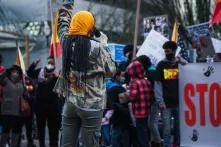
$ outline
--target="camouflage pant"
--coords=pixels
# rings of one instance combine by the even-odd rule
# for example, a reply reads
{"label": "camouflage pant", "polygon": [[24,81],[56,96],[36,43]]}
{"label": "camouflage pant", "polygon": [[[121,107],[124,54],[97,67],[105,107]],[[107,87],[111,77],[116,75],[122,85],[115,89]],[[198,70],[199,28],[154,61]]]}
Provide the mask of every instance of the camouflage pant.
{"label": "camouflage pant", "polygon": [[83,147],[99,147],[100,130],[103,111],[99,110],[98,111],[84,110],[77,107],[71,103],[70,102],[66,102],[64,106],[62,118],[62,127],[61,136],[62,134],[61,143],[61,147],[77,147],[78,145],[79,135],[80,137],[80,141],[83,145]]}

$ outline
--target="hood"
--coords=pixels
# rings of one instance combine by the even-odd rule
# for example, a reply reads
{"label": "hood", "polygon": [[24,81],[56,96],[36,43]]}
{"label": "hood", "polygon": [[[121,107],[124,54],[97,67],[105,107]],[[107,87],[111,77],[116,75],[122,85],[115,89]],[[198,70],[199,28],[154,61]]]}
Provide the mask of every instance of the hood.
{"label": "hood", "polygon": [[0,65],[0,74],[4,72],[5,71],[4,67]]}
{"label": "hood", "polygon": [[122,84],[114,81],[113,79],[109,79],[106,84],[106,86],[107,90],[111,89],[113,87],[118,86],[122,86]]}
{"label": "hood", "polygon": [[69,34],[71,35],[75,35],[90,36],[91,33],[95,25],[95,20],[92,14],[93,13],[91,13],[87,11],[80,11],[76,13],[72,18],[69,29]]}
{"label": "hood", "polygon": [[138,61],[133,61],[132,64],[131,62],[127,68],[127,72],[129,76],[133,79],[136,78],[136,79],[140,79],[144,78],[144,70],[142,64]]}

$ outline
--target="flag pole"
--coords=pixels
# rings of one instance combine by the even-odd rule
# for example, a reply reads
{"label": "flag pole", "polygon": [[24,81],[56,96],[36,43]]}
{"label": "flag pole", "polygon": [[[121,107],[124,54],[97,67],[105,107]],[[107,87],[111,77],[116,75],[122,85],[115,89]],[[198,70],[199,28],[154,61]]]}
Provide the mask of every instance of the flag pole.
{"label": "flag pole", "polygon": [[28,35],[25,35],[25,44],[26,58],[26,67],[29,67],[30,61],[30,52],[29,43],[29,39]]}
{"label": "flag pole", "polygon": [[134,44],[133,53],[133,59],[135,59],[136,55],[137,46],[138,34],[139,26],[139,22],[140,12],[141,0],[137,0],[136,16],[135,29],[134,37],[134,41],[133,46]]}
{"label": "flag pole", "polygon": [[56,48],[55,41],[56,39],[54,35],[54,25],[53,27],[54,21],[54,14],[52,6],[52,1],[54,0],[49,0],[50,13],[51,21],[51,27],[53,39],[52,37],[53,52],[55,64],[57,62],[56,55]]}

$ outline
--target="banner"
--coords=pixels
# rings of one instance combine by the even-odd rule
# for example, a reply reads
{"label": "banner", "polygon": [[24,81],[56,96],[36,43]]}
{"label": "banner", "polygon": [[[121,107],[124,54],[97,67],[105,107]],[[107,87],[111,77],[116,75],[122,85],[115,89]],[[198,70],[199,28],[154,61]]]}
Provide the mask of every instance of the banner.
{"label": "banner", "polygon": [[159,16],[155,16],[147,17],[143,19],[144,31],[144,35],[146,38],[152,29],[158,32],[159,32],[167,38],[169,38],[169,31],[168,20],[168,16],[166,15],[163,15]]}
{"label": "banner", "polygon": [[180,106],[180,131],[181,147],[221,147],[221,138],[220,140],[221,132],[221,81],[220,77],[221,71],[221,63],[215,63],[209,64],[205,63],[199,64],[188,64],[184,66],[179,66],[179,84]]}

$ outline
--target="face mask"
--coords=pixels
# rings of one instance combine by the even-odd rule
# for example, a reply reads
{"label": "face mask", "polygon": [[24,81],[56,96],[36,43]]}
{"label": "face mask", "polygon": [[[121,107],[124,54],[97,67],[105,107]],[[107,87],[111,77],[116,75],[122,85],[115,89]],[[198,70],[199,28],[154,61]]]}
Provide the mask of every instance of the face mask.
{"label": "face mask", "polygon": [[10,76],[11,80],[14,82],[20,81],[19,80],[19,74],[16,72],[12,72]]}
{"label": "face mask", "polygon": [[125,77],[121,77],[120,80],[121,83],[124,83],[125,81]]}
{"label": "face mask", "polygon": [[169,53],[171,54],[166,54],[166,56],[167,60],[172,61],[175,57],[173,53]]}
{"label": "face mask", "polygon": [[48,70],[51,70],[55,69],[55,66],[52,64],[47,64],[46,67]]}

